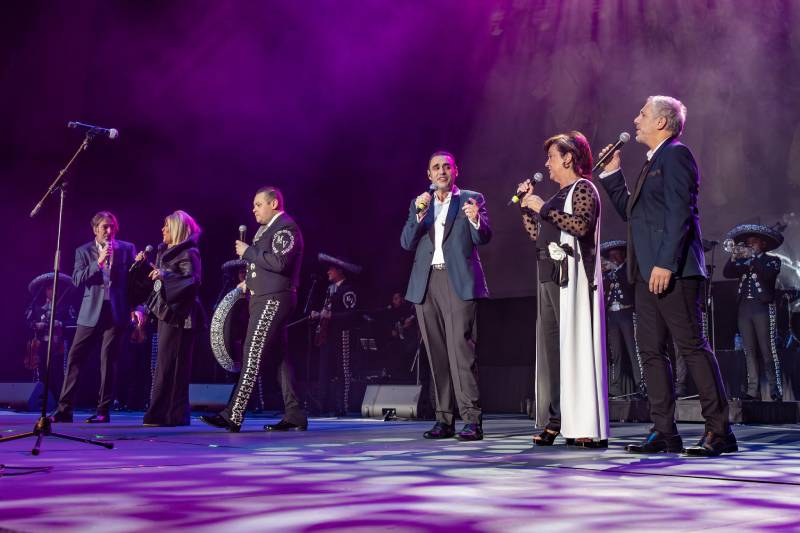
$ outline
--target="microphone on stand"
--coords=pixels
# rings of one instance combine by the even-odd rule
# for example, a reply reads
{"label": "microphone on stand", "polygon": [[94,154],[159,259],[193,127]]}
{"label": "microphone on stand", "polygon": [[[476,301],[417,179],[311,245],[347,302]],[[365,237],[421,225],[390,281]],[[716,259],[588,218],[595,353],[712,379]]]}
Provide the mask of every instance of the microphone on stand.
{"label": "microphone on stand", "polygon": [[[540,172],[536,172],[532,177],[524,181],[529,182],[532,184],[540,183],[543,179],[543,174]],[[521,200],[525,193],[521,193],[518,191],[512,196],[507,205],[518,204]]]}
{"label": "microphone on stand", "polygon": [[622,132],[619,136],[618,141],[613,145],[611,149],[606,152],[603,157],[600,158],[592,168],[592,173],[599,168],[604,166],[608,159],[620,148],[627,142],[630,140],[630,135],[626,132]]}
{"label": "microphone on stand", "polygon": [[246,242],[246,237],[247,227],[244,225],[240,225],[238,229],[239,229],[239,240],[243,242]]}
{"label": "microphone on stand", "polygon": [[106,128],[74,121],[71,121],[67,124],[69,128],[86,130],[91,135],[99,135],[107,137],[110,139],[116,139],[119,135],[119,131],[114,128]]}
{"label": "microphone on stand", "polygon": [[[418,202],[416,208],[416,213],[418,214],[422,211],[428,207],[428,204],[422,202]],[[437,189],[436,185],[432,184],[429,187],[427,192],[432,195],[434,194]]]}

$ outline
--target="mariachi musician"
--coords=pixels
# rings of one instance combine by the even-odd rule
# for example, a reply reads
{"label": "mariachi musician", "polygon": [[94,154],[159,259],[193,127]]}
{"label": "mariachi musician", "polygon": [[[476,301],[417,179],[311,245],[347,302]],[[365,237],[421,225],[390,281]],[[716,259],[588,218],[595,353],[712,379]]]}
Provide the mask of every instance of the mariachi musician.
{"label": "mariachi musician", "polygon": [[747,388],[743,400],[761,400],[757,351],[762,360],[770,390],[770,396],[773,401],[783,401],[780,364],[775,342],[776,324],[775,286],[781,266],[780,258],[767,253],[783,244],[783,235],[770,227],[759,224],[741,224],[729,230],[724,243],[724,250],[732,254],[722,273],[727,278],[738,278],[738,328],[742,338],[746,360]]}
{"label": "mariachi musician", "polygon": [[315,331],[315,344],[319,349],[319,412],[333,412],[338,416],[346,415],[350,408],[350,390],[353,372],[351,331],[353,326],[354,312],[359,301],[355,287],[347,277],[351,274],[356,274],[361,271],[361,267],[341,259],[324,254],[319,254],[320,261],[327,266],[327,278],[329,283],[321,311],[312,311],[311,318],[318,321]]}
{"label": "mariachi musician", "polygon": [[622,388],[623,364],[626,356],[629,361],[635,389],[631,396],[635,399],[643,398],[645,394],[645,385],[641,360],[635,338],[634,284],[627,279],[627,240],[613,240],[602,243],[600,249],[603,265],[603,273],[604,293],[606,301],[606,330],[609,348],[609,391],[612,396],[624,395]]}

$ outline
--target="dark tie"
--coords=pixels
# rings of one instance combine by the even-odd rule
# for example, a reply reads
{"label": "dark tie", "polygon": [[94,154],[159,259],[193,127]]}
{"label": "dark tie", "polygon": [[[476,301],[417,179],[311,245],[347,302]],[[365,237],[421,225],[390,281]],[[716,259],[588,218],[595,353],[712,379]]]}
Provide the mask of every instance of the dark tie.
{"label": "dark tie", "polygon": [[643,166],[638,179],[634,189],[634,193],[630,196],[629,201],[627,207],[627,213],[630,218],[633,206],[638,198],[640,193],[647,174],[650,168],[651,164],[651,160],[647,160]]}

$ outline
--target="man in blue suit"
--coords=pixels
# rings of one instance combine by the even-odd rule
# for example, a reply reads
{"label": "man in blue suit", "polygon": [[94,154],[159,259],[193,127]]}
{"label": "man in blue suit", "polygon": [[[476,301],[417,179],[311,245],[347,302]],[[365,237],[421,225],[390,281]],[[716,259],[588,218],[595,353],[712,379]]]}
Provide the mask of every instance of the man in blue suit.
{"label": "man in blue suit", "polygon": [[637,337],[648,390],[653,428],[644,442],[626,445],[626,451],[634,453],[682,452],[683,444],[675,423],[675,397],[672,369],[665,351],[668,334],[671,334],[677,348],[684,358],[698,390],[705,424],[705,432],[699,443],[684,450],[688,455],[711,456],[737,451],[736,439],[730,429],[728,404],[717,361],[702,330],[702,294],[707,275],[701,239],[698,204],[700,174],[691,151],[677,140],[685,127],[686,107],[677,99],[666,96],[650,96],[634,121],[637,141],[648,146],[647,159],[632,193],[628,189],[621,169],[619,152],[614,153],[601,176],[601,182],[622,218],[628,222],[628,279],[635,281],[635,301],[638,322]]}
{"label": "man in blue suit", "polygon": [[76,249],[73,281],[76,287],[85,289],[77,321],[78,325],[72,346],[68,355],[67,371],[57,409],[50,417],[52,422],[72,422],[75,392],[81,367],[97,343],[101,340],[101,381],[96,414],[85,420],[90,423],[108,423],[110,419],[109,412],[113,397],[115,370],[125,330],[131,319],[137,316],[131,310],[127,297],[127,276],[136,255],[134,244],[114,239],[119,228],[116,217],[108,211],[100,211],[92,218],[91,223],[95,237],[92,241]]}
{"label": "man in blue suit", "polygon": [[405,299],[415,304],[417,317],[431,366],[436,399],[436,424],[423,437],[430,439],[450,438],[455,435],[454,398],[465,426],[456,436],[461,440],[479,440],[483,438],[474,338],[476,314],[476,299],[488,297],[488,290],[476,246],[490,242],[491,231],[483,197],[480,193],[458,189],[455,185],[458,169],[453,155],[447,152],[436,152],[430,158],[427,172],[433,194],[423,193],[411,203],[408,219],[401,234],[401,246],[408,251],[415,251],[415,258]]}

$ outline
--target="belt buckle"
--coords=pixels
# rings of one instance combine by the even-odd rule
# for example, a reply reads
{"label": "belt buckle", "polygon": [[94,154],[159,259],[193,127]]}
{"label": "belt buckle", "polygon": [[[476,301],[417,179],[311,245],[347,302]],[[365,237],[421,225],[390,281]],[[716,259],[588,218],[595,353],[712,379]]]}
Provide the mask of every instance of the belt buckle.
{"label": "belt buckle", "polygon": [[438,270],[441,271],[446,269],[446,267],[444,263],[439,263],[437,264],[433,264],[431,265],[434,270]]}

